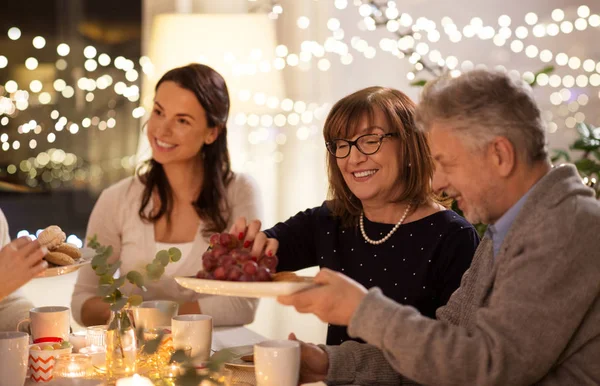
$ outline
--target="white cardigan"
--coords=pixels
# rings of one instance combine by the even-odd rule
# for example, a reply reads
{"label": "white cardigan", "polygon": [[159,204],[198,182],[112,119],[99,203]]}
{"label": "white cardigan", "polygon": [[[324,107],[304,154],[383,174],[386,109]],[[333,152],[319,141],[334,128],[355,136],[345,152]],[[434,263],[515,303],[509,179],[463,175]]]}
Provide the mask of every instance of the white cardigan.
{"label": "white cardigan", "polygon": [[[100,244],[113,246],[112,262],[122,260],[121,273],[125,274],[133,269],[143,272],[145,265],[152,261],[156,253],[156,244],[154,236],[154,224],[142,221],[138,214],[144,187],[137,177],[130,177],[119,182],[103,191],[94,207],[88,225],[86,238],[96,235]],[[145,300],[173,300],[180,303],[192,301],[198,301],[202,313],[212,315],[214,326],[247,324],[253,321],[258,301],[254,299],[206,295],[201,295],[178,285],[172,277],[177,276],[194,276],[202,267],[202,254],[208,249],[208,240],[201,235],[202,225],[201,223],[190,253],[179,261],[168,265],[162,278],[157,282],[146,282],[148,291],[144,293],[136,287],[127,282],[123,288],[125,294],[141,294]],[[230,208],[228,230],[237,217],[243,216],[249,219],[259,219],[263,216],[259,192],[255,181],[246,175],[236,173],[227,189],[227,198]],[[80,268],[72,299],[71,306],[75,320],[82,325],[81,314],[82,306],[88,299],[97,296],[98,278],[90,265]],[[146,209],[151,210],[151,202]]]}
{"label": "white cardigan", "polygon": [[[20,288],[3,299],[0,299],[0,331],[15,331],[18,323],[29,316],[29,311],[34,305],[24,296]],[[0,249],[9,243],[10,243],[9,231],[7,221],[2,211],[0,209]]]}

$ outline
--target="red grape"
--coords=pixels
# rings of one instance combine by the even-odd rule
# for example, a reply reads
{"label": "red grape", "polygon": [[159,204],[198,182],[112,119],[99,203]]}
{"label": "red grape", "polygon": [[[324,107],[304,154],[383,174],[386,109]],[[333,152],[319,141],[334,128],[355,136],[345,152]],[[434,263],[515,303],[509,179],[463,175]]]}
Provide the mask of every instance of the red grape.
{"label": "red grape", "polygon": [[226,269],[223,267],[218,267],[214,270],[213,274],[216,280],[225,280],[226,276]]}
{"label": "red grape", "polygon": [[258,268],[258,266],[256,262],[252,261],[248,261],[244,263],[243,268],[244,273],[249,275],[253,275],[257,272]]}
{"label": "red grape", "polygon": [[229,255],[225,255],[220,258],[219,265],[222,266],[227,269],[235,264],[235,261],[233,257]]}
{"label": "red grape", "polygon": [[201,271],[203,270],[197,272],[199,273],[196,274],[196,278],[203,279],[212,279],[212,276],[209,272],[205,271]]}
{"label": "red grape", "polygon": [[210,251],[204,253],[202,259],[203,267],[205,271],[210,271],[216,267],[216,260],[213,255]]}
{"label": "red grape", "polygon": [[269,271],[269,269],[263,267],[259,267],[255,276],[257,281],[270,281],[272,280],[271,275]]}
{"label": "red grape", "polygon": [[242,275],[239,279],[240,282],[252,282],[254,281],[252,276],[244,274],[242,274]]}
{"label": "red grape", "polygon": [[259,260],[258,265],[267,268],[271,271],[274,272],[278,263],[278,258],[275,256],[266,256]]}
{"label": "red grape", "polygon": [[199,271],[196,276],[197,278],[222,280],[251,282],[258,281],[270,281],[278,263],[278,256],[251,256],[248,248],[243,248],[236,237],[228,233],[212,234],[209,240],[211,249],[203,254],[202,259],[203,270]]}
{"label": "red grape", "polygon": [[230,268],[227,276],[227,280],[232,281],[239,281],[239,280],[242,275],[243,274],[241,269],[239,267],[235,266],[231,267]]}
{"label": "red grape", "polygon": [[228,233],[221,233],[220,236],[220,245],[227,247],[228,249],[232,249],[236,247],[237,245],[237,239],[232,235]]}
{"label": "red grape", "polygon": [[211,247],[214,247],[219,244],[220,239],[220,235],[218,234],[214,234],[210,237],[209,242]]}
{"label": "red grape", "polygon": [[215,257],[219,257],[227,253],[228,253],[228,249],[225,247],[220,245],[213,248],[212,252]]}

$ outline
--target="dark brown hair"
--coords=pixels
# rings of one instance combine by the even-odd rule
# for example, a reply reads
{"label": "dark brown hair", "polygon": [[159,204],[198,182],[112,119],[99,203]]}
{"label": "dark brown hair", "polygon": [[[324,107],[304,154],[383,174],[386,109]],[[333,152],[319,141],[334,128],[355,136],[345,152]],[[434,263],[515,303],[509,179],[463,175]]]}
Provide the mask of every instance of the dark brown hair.
{"label": "dark brown hair", "polygon": [[[416,205],[433,200],[439,202],[432,190],[431,181],[433,176],[434,166],[430,151],[425,134],[416,130],[414,120],[415,103],[403,93],[395,89],[380,87],[370,87],[358,91],[343,98],[334,105],[329,113],[324,126],[323,134],[326,142],[338,138],[350,138],[358,129],[357,125],[364,116],[368,116],[371,122],[374,120],[375,110],[381,111],[386,118],[389,127],[383,129],[387,132],[397,134],[397,139],[402,146],[398,158],[400,174],[398,188],[394,202],[400,202],[411,199]],[[355,226],[362,209],[362,205],[360,201],[350,190],[345,182],[337,164],[336,158],[328,152],[327,161],[329,184],[329,197],[328,205],[333,215],[341,218],[343,226],[348,227]]]}
{"label": "dark brown hair", "polygon": [[[200,64],[190,64],[186,66],[173,69],[164,74],[155,87],[155,92],[163,82],[170,81],[174,82],[179,86],[194,93],[198,101],[206,112],[207,127],[218,127],[219,135],[213,143],[204,145],[201,150],[201,154],[204,172],[201,192],[193,204],[198,215],[206,225],[202,231],[205,237],[212,233],[223,231],[227,225],[229,215],[223,215],[229,211],[229,206],[226,200],[226,188],[233,178],[227,146],[227,122],[229,113],[230,103],[227,86],[222,76],[210,67]],[[161,164],[152,159],[140,167],[137,172],[140,179],[145,185],[141,205],[138,213],[142,219],[151,222],[155,222],[166,214],[169,225],[173,206],[173,193],[163,168]],[[155,190],[158,194],[160,201],[160,207],[147,215],[145,211]]]}

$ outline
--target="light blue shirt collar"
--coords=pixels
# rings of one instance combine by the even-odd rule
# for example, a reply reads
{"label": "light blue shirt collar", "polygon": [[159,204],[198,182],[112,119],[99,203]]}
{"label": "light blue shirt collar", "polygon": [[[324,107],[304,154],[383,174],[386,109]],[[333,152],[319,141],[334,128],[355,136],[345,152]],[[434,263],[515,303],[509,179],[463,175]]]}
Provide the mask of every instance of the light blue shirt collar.
{"label": "light blue shirt collar", "polygon": [[517,217],[531,192],[537,183],[536,183],[503,215],[493,225],[489,225],[486,231],[486,235],[492,239],[493,245],[493,254],[494,258],[498,255],[501,246],[511,226]]}

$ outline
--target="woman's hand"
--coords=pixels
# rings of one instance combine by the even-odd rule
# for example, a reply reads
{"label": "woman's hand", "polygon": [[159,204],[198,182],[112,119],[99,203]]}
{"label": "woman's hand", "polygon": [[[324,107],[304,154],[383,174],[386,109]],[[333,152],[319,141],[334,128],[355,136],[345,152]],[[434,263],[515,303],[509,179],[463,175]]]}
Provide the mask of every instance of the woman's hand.
{"label": "woman's hand", "polygon": [[230,230],[230,233],[238,237],[239,241],[243,241],[244,248],[250,248],[252,256],[258,257],[263,255],[272,256],[276,254],[279,244],[277,240],[272,238],[268,238],[265,233],[260,231],[261,227],[261,222],[258,220],[254,220],[248,223],[245,217],[239,217],[234,223],[234,224]]}
{"label": "woman's hand", "polygon": [[41,274],[49,266],[43,258],[48,252],[46,248],[41,246],[38,240],[32,240],[26,235],[15,240],[3,247],[0,251],[0,300],[4,298],[19,288],[33,278]]}

